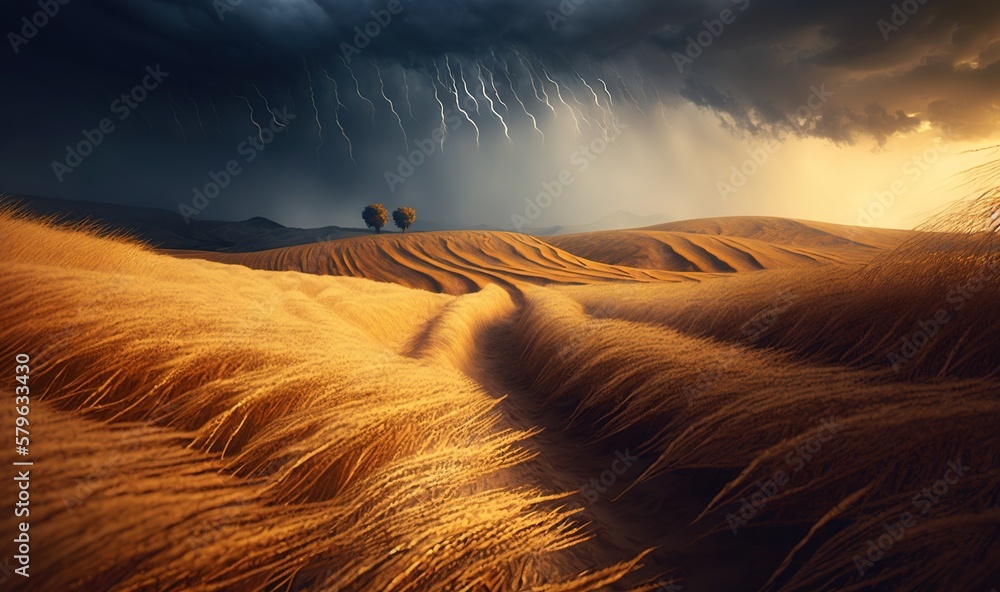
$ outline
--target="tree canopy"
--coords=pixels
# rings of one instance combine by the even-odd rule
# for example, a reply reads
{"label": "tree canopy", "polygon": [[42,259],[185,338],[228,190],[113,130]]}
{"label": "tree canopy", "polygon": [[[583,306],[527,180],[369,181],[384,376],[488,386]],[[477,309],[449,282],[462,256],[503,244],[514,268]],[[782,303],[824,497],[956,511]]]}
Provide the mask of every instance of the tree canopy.
{"label": "tree canopy", "polygon": [[407,207],[401,207],[394,211],[392,215],[394,224],[404,232],[416,221],[416,213],[414,209]]}
{"label": "tree canopy", "polygon": [[368,228],[374,228],[378,232],[388,223],[388,212],[382,204],[369,204],[362,212],[362,217]]}

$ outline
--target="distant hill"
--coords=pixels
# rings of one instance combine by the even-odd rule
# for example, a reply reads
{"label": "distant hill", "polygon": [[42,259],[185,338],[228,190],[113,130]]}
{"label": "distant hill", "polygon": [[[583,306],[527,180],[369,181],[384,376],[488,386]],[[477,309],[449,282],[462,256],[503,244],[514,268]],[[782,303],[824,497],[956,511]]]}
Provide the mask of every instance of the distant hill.
{"label": "distant hill", "polygon": [[641,228],[647,231],[662,231],[746,238],[775,244],[808,247],[839,247],[857,245],[883,249],[894,248],[912,235],[912,231],[861,227],[775,217],[755,216],[738,216],[685,220]]}
{"label": "distant hill", "polygon": [[310,229],[289,228],[261,216],[242,221],[226,221],[192,220],[188,225],[178,213],[161,209],[20,195],[12,199],[32,213],[44,216],[53,216],[62,221],[75,222],[90,221],[112,230],[125,232],[157,248],[230,252],[246,252],[301,245],[363,235],[372,232],[366,229],[343,228],[335,226]]}
{"label": "distant hill", "polygon": [[546,242],[579,256],[611,265],[686,272],[720,272],[724,273],[811,266],[829,263],[861,263],[869,261],[877,254],[897,247],[913,235],[912,231],[866,228],[771,217],[725,217],[675,222],[636,229],[591,232],[547,237]]}
{"label": "distant hill", "polygon": [[518,233],[487,231],[418,232],[412,235],[393,234],[369,235],[350,239],[249,253],[218,253],[171,251],[176,257],[201,259],[271,271],[296,271],[313,274],[360,277],[377,281],[396,283],[419,289],[456,295],[476,292],[490,285],[498,285],[518,294],[524,286],[562,284],[573,285],[623,282],[677,282],[693,280],[690,275],[666,270],[636,269],[590,261],[552,246],[542,239]]}

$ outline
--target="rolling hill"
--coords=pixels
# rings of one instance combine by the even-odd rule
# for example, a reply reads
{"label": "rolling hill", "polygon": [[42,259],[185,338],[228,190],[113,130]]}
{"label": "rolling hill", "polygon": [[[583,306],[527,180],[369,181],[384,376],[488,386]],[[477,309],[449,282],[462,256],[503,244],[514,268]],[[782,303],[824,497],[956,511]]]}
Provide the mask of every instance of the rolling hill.
{"label": "rolling hill", "polygon": [[185,252],[172,252],[175,256],[204,259],[273,271],[292,270],[307,273],[358,277],[450,294],[466,294],[494,284],[509,288],[530,284],[587,284],[611,282],[694,281],[694,275],[612,265],[588,260],[554,247],[540,239],[522,234],[476,231],[459,232],[376,235],[245,254]]}

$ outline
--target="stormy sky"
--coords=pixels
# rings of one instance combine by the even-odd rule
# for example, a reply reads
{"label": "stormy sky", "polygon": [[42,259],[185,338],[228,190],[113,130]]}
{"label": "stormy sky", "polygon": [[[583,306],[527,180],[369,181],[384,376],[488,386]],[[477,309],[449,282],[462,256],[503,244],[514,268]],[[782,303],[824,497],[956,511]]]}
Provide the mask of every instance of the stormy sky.
{"label": "stormy sky", "polygon": [[374,201],[415,207],[422,219],[456,225],[529,226],[587,223],[618,210],[677,218],[743,214],[781,215],[853,223],[879,192],[901,180],[905,185],[893,210],[874,223],[901,226],[933,206],[948,178],[964,164],[963,151],[991,145],[1000,130],[1000,4],[982,1],[634,0],[373,0],[6,0],[0,8],[3,134],[0,138],[0,191],[168,208],[202,219],[235,219],[262,215],[293,226],[356,225],[361,206]]}

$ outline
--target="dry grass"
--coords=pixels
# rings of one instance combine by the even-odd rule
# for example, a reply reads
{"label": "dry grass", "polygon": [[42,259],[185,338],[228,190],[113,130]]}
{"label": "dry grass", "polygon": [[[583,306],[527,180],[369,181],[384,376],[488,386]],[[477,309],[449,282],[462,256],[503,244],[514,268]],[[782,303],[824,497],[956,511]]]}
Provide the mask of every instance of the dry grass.
{"label": "dry grass", "polygon": [[[851,366],[886,372],[886,379],[911,379],[996,377],[1000,369],[1000,326],[995,319],[995,304],[1000,296],[1000,261],[987,254],[973,256],[963,252],[935,253],[925,258],[913,257],[909,243],[903,250],[880,257],[867,268],[856,266],[829,266],[799,270],[784,270],[725,278],[719,281],[679,286],[668,291],[662,286],[611,286],[595,290],[570,290],[595,315],[669,327],[691,335],[752,344],[784,351],[803,361]],[[925,327],[935,334],[922,346],[910,351],[905,341],[923,343]],[[669,293],[669,305],[655,305],[663,300]],[[905,348],[910,356],[899,358]]]}
{"label": "dry grass", "polygon": [[[740,511],[742,498],[757,493],[757,483],[799,464],[799,448],[825,432],[820,420],[834,417],[842,430],[819,449],[751,521],[749,528],[778,526],[803,532],[798,546],[788,545],[786,563],[775,564],[767,590],[928,590],[989,589],[1000,554],[995,544],[1000,531],[996,493],[1000,484],[1000,437],[995,428],[1000,415],[997,375],[1000,326],[993,309],[998,297],[995,276],[899,373],[889,368],[885,352],[918,321],[947,303],[940,283],[990,266],[954,253],[948,259],[933,255],[934,264],[897,259],[898,268],[874,282],[856,269],[828,268],[744,275],[697,284],[609,286],[530,291],[517,331],[522,363],[533,391],[553,405],[573,408],[565,426],[592,433],[595,439],[642,441],[654,462],[618,503],[654,498],[664,476],[683,470],[730,470],[733,476],[705,507],[693,526],[729,536],[727,516]],[[972,468],[886,556],[861,578],[851,558],[867,552],[866,541],[884,534],[881,526],[914,509],[913,496],[943,477],[948,461],[960,459]],[[941,274],[948,260],[959,270]]]}
{"label": "dry grass", "polygon": [[[0,215],[0,271],[5,287],[5,305],[0,313],[0,341],[5,359],[23,351],[32,355],[33,430],[43,474],[32,515],[32,532],[47,543],[34,554],[32,589],[141,590],[150,588],[204,590],[338,589],[349,590],[523,589],[593,590],[631,570],[630,563],[602,567],[574,565],[564,550],[583,540],[579,527],[543,502],[553,494],[510,482],[508,468],[526,459],[517,443],[528,435],[502,426],[493,400],[461,373],[424,352],[412,352],[412,343],[444,310],[463,315],[461,299],[360,280],[258,272],[243,268],[155,255],[137,244],[19,219],[8,212]],[[97,471],[89,493],[77,491],[77,480]],[[503,310],[469,305],[464,315],[487,315]],[[63,500],[79,500],[68,513]],[[110,468],[93,469],[109,458]]]}

